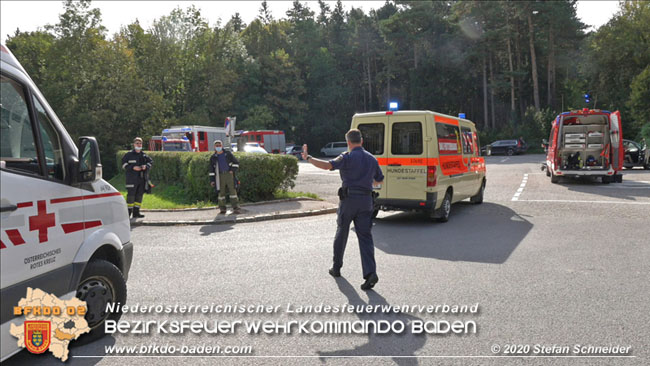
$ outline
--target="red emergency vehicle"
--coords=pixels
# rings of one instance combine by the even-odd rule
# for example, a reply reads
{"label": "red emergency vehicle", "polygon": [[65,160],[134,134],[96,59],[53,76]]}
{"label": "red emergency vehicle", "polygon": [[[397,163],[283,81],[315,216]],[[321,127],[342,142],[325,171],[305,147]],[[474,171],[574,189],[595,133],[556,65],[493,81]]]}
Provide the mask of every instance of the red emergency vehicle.
{"label": "red emergency vehicle", "polygon": [[239,134],[239,138],[246,142],[256,142],[269,153],[280,154],[286,154],[285,148],[286,146],[285,139],[285,135],[283,131],[275,130],[260,130],[258,131],[244,131]]}
{"label": "red emergency vehicle", "polygon": [[215,140],[220,140],[226,145],[226,129],[221,127],[203,126],[174,126],[163,130],[162,137],[162,151],[211,151]]}
{"label": "red emergency vehicle", "polygon": [[546,161],[542,167],[553,183],[558,183],[561,177],[576,177],[585,176],[600,177],[603,183],[622,182],[622,176],[618,173],[623,169],[624,155],[623,138],[620,111],[611,112],[603,110],[586,108],[562,113],[553,121],[549,140],[544,142],[547,152]]}

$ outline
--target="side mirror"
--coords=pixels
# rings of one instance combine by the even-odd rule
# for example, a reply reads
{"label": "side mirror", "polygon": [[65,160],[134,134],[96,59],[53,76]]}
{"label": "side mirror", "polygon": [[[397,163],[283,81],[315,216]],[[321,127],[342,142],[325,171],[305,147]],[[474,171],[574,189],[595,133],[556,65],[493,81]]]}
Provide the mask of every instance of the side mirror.
{"label": "side mirror", "polygon": [[102,168],[98,144],[95,138],[93,137],[84,136],[79,139],[79,159],[78,182],[93,182],[102,179]]}

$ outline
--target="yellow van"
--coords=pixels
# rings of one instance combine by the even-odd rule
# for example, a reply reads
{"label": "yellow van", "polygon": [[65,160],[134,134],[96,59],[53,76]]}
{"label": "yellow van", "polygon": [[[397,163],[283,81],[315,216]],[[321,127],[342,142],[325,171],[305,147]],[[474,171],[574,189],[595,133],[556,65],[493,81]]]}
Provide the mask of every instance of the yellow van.
{"label": "yellow van", "polygon": [[351,128],[357,128],[362,132],[364,148],[377,158],[385,176],[384,182],[376,190],[378,195],[375,201],[375,216],[379,210],[421,210],[429,213],[431,217],[443,222],[448,220],[451,209],[451,204],[469,198],[473,203],[482,204],[486,181],[486,172],[485,161],[480,155],[480,146],[475,124],[469,120],[430,111],[390,111],[363,113],[353,115]]}

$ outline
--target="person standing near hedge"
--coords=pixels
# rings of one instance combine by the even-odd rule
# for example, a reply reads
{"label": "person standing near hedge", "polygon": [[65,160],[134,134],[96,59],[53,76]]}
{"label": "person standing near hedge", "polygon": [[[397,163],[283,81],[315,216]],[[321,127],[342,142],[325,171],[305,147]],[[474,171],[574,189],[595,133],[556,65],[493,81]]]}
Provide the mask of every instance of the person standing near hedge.
{"label": "person standing near hedge", "polygon": [[235,185],[235,180],[234,175],[239,167],[239,161],[236,159],[231,151],[223,149],[222,141],[216,140],[214,143],[215,152],[210,159],[210,171],[209,173],[212,187],[216,188],[218,195],[218,203],[221,215],[227,213],[226,202],[226,194],[229,195],[233,210],[233,213],[237,214],[241,213],[239,206],[238,198]]}
{"label": "person standing near hedge", "polygon": [[143,140],[137,136],[133,141],[134,148],[123,156],[122,161],[122,167],[126,172],[127,203],[129,215],[135,218],[141,218],[146,217],[140,213],[140,209],[147,182],[147,176],[146,172],[150,169],[153,163],[152,159],[142,151]]}

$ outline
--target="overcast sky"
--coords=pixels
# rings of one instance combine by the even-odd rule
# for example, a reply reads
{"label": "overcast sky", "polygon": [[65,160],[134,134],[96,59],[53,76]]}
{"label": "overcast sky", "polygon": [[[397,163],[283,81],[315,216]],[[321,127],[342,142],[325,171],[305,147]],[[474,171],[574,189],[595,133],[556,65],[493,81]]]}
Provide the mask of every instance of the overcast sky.
{"label": "overcast sky", "polygon": [[[102,16],[102,23],[108,30],[110,35],[119,31],[121,26],[129,24],[138,19],[144,29],[148,29],[154,20],[168,14],[176,7],[186,8],[193,4],[201,10],[201,14],[213,26],[220,18],[224,24],[237,11],[247,25],[257,16],[261,1],[92,1],[92,7],[100,8]],[[63,12],[63,1],[25,1],[3,0],[0,3],[0,31],[2,43],[6,40],[8,34],[14,34],[17,27],[22,31],[33,31],[47,24],[57,24],[59,14]],[[578,1],[578,17],[585,23],[595,28],[604,24],[611,18],[618,8],[618,1]],[[346,11],[353,7],[362,8],[365,12],[382,6],[385,1],[342,1]],[[268,1],[269,6],[273,15],[276,19],[286,17],[286,11],[292,6],[292,1]],[[312,11],[318,13],[318,1],[306,1]],[[326,1],[332,9],[337,1]]]}

